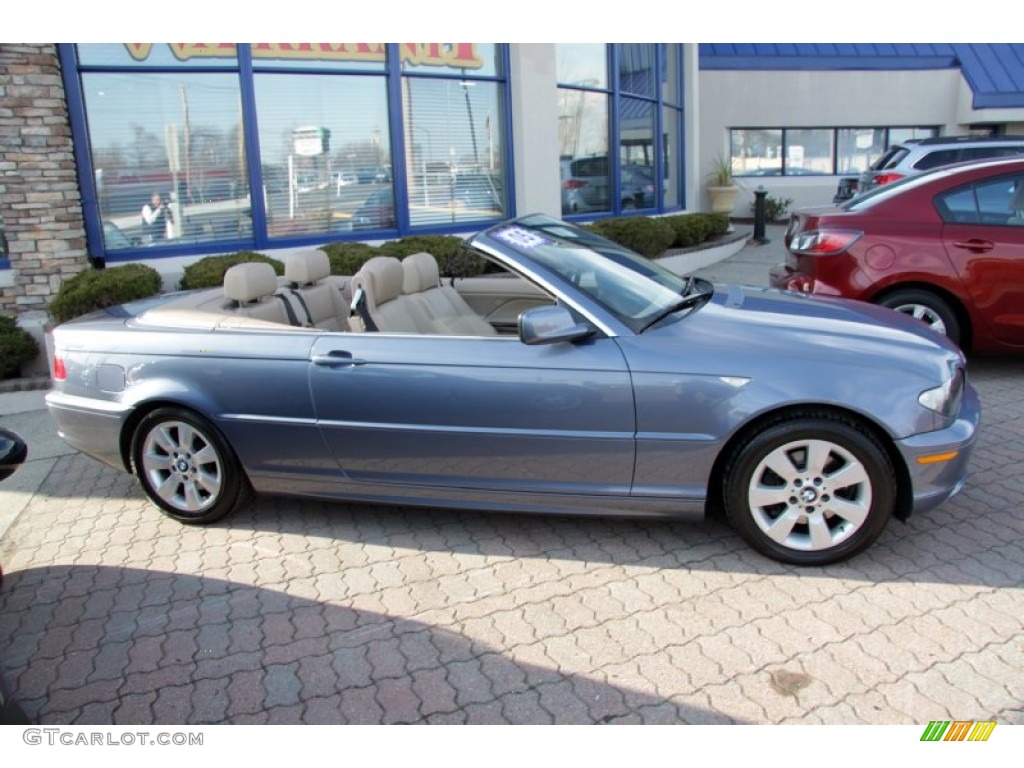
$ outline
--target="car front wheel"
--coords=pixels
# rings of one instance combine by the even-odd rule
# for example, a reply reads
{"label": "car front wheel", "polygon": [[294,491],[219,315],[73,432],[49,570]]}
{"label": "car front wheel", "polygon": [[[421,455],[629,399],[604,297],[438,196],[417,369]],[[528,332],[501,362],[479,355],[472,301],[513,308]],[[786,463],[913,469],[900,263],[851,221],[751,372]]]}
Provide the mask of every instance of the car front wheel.
{"label": "car front wheel", "polygon": [[957,316],[946,301],[935,294],[924,290],[900,290],[883,297],[877,304],[911,316],[925,323],[933,330],[948,337],[955,343],[960,344],[961,332]]}
{"label": "car front wheel", "polygon": [[892,514],[895,502],[895,474],[886,452],[871,435],[851,422],[825,414],[783,420],[752,436],[736,450],[724,474],[723,496],[728,520],[754,549],[774,559],[791,564],[819,566],[837,562],[862,551],[880,535]]}
{"label": "car front wheel", "polygon": [[135,431],[132,446],[133,469],[148,497],[167,515],[181,522],[191,524],[208,524],[220,519],[237,507],[248,496],[249,484],[231,448],[212,424],[194,412],[177,408],[161,408],[144,417]]}

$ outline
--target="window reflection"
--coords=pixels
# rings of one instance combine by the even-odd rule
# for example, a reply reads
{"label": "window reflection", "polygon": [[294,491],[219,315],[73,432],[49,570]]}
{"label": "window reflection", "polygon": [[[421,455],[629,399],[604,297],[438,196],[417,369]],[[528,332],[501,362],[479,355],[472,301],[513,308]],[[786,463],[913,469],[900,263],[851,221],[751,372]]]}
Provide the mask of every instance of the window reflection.
{"label": "window reflection", "polygon": [[501,140],[502,111],[501,85],[493,82],[468,80],[403,78],[403,104],[405,111],[407,172],[410,222],[413,226],[456,223],[501,218],[505,211],[505,178]]}
{"label": "window reflection", "polygon": [[623,210],[652,208],[657,205],[654,157],[655,103],[628,98],[623,98],[620,119],[620,186],[621,206]]}
{"label": "window reflection", "polygon": [[563,214],[598,212],[611,211],[611,177],[608,159],[608,98],[605,94],[559,88],[559,134],[561,165],[561,204]]}
{"label": "window reflection", "polygon": [[270,238],[395,226],[393,208],[380,202],[389,199],[392,179],[385,80],[372,77],[269,74],[257,73],[255,83],[264,196]]}
{"label": "window reflection", "polygon": [[556,49],[556,70],[557,80],[560,84],[599,89],[606,89],[608,83],[607,44],[584,44],[557,44]]}
{"label": "window reflection", "polygon": [[619,46],[620,87],[624,92],[653,98],[655,94],[655,54],[656,46],[652,44],[624,44]]}
{"label": "window reflection", "polygon": [[96,187],[106,249],[113,250],[133,247],[232,240],[251,235],[251,215],[237,74],[113,74],[85,73],[82,77]]}

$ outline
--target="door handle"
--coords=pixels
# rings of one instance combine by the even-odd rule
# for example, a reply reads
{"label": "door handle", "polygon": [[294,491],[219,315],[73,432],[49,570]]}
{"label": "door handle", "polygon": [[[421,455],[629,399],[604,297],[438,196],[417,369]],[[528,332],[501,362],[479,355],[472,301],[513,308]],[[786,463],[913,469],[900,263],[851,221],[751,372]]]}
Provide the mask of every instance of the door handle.
{"label": "door handle", "polygon": [[365,360],[353,357],[350,352],[342,350],[333,350],[325,354],[314,355],[311,359],[314,365],[333,368],[344,367],[352,367],[366,364]]}
{"label": "door handle", "polygon": [[955,241],[953,244],[955,247],[981,253],[993,250],[995,246],[993,242],[979,239],[971,239],[964,241]]}

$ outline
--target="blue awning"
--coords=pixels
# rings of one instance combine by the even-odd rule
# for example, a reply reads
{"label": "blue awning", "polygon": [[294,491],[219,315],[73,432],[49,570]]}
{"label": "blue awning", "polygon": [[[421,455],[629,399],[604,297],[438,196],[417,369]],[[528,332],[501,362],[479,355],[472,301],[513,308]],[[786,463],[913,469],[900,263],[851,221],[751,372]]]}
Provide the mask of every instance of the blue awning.
{"label": "blue awning", "polygon": [[974,95],[972,103],[974,108],[1024,108],[1024,44],[867,43],[851,44],[806,43],[802,44],[767,43],[718,43],[699,45],[700,69],[705,70],[837,70],[886,71],[960,68]]}

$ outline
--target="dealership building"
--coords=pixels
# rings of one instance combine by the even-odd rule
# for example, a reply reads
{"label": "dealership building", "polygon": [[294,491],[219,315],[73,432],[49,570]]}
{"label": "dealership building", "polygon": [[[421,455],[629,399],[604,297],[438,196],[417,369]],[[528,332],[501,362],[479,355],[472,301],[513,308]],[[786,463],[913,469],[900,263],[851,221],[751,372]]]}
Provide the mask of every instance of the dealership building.
{"label": "dealership building", "polygon": [[141,261],[158,269],[171,289],[184,266],[206,255],[246,250],[269,253],[341,240],[379,241],[413,234],[468,233],[510,216],[539,212],[574,220],[708,210],[707,181],[718,163],[728,162],[739,190],[732,215],[748,218],[756,189],[796,206],[829,203],[840,178],[858,174],[897,140],[956,134],[1024,134],[1024,44],[485,44],[481,43],[325,44],[3,44],[0,51],[0,313],[37,323],[64,278],[91,267]]}

